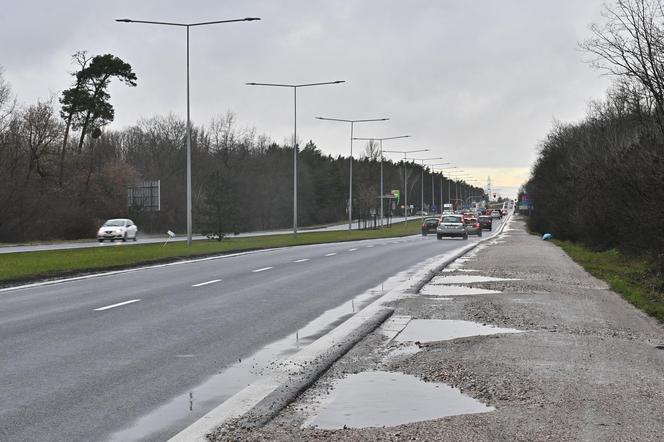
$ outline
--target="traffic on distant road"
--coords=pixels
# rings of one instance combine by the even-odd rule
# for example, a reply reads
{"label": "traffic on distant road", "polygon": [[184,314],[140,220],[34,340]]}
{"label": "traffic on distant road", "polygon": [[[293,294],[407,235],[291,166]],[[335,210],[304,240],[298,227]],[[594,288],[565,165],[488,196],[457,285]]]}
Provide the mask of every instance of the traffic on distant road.
{"label": "traffic on distant road", "polygon": [[428,217],[423,219],[421,230],[422,236],[426,236],[430,233],[435,233],[440,241],[443,237],[461,238],[466,241],[469,235],[474,235],[481,237],[484,230],[493,231],[493,220],[499,220],[508,214],[509,207],[514,205],[512,201],[505,201],[501,209],[495,208],[486,208],[479,206],[453,211],[451,205],[445,205],[446,210],[439,217]]}

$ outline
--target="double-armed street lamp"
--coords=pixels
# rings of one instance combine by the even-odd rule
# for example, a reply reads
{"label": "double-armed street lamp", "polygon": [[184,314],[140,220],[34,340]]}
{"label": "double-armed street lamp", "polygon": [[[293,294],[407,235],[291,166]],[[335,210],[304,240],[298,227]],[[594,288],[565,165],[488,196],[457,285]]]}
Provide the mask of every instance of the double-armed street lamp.
{"label": "double-armed street lamp", "polygon": [[[475,196],[471,191],[471,189],[467,189],[466,194],[463,198],[469,205],[471,200],[471,199],[475,198]],[[481,181],[477,179],[471,179],[469,180],[465,180],[465,182],[470,184],[471,186],[475,186]]]}
{"label": "double-armed street lamp", "polygon": [[294,97],[294,122],[293,145],[293,159],[294,168],[293,172],[294,176],[293,181],[293,234],[297,236],[297,151],[298,153],[297,144],[297,88],[338,84],[345,83],[345,80],[336,80],[338,81],[320,82],[314,83],[292,84],[270,83],[260,83],[254,82],[246,83],[246,85],[253,86],[262,86],[288,88],[293,89]]}
{"label": "double-armed street lamp", "polygon": [[[377,122],[390,120],[388,118],[366,119],[358,119],[354,120],[323,117],[314,117],[320,120],[341,122],[350,123],[350,142],[349,175],[349,187],[348,212],[349,232],[352,228],[352,182],[353,174],[352,170],[353,162],[353,139],[354,124],[356,123]],[[382,207],[382,200],[381,202],[381,209]],[[381,220],[382,218],[382,211],[381,213]]]}
{"label": "double-armed street lamp", "polygon": [[[443,177],[447,177],[445,175],[449,170],[454,169],[458,169],[458,167],[456,166],[446,168],[438,170],[443,176],[442,178],[441,176],[440,192],[441,206],[443,203]],[[451,181],[452,180],[448,179],[448,203],[451,203]]]}
{"label": "double-armed street lamp", "polygon": [[247,17],[247,18],[191,23],[186,23],[166,22],[142,20],[135,20],[127,18],[119,19],[114,20],[117,22],[172,26],[181,27],[186,28],[186,68],[187,112],[186,141],[186,148],[187,164],[186,166],[187,180],[187,243],[190,247],[192,243],[192,197],[191,174],[191,133],[190,110],[190,83],[189,60],[189,38],[190,28],[207,25],[231,23],[235,22],[256,21],[261,19],[257,17]]}
{"label": "double-armed street lamp", "polygon": [[408,192],[407,185],[407,167],[406,162],[408,154],[413,153],[426,152],[430,149],[416,149],[414,150],[389,150],[383,151],[389,153],[399,153],[404,155],[404,209],[405,225],[407,226],[408,217],[407,213],[409,208],[408,206],[407,193]]}
{"label": "double-armed street lamp", "polygon": [[[435,191],[434,189],[435,173],[434,167],[443,165],[447,165],[451,164],[450,162],[447,162],[443,163],[427,164],[427,166],[431,168],[432,173],[431,174],[431,187],[432,203],[432,207],[435,206]],[[442,208],[442,178],[441,180],[441,200],[440,198],[441,210]]]}
{"label": "double-armed street lamp", "polygon": [[404,138],[409,138],[411,135],[400,135],[402,136],[397,136],[377,138],[356,137],[352,140],[378,141],[379,141],[380,159],[380,203],[381,207],[380,207],[381,229],[383,226],[383,200],[384,196],[383,183],[383,150],[382,145],[383,141]]}
{"label": "double-armed street lamp", "polygon": [[443,159],[443,157],[434,157],[430,158],[424,158],[412,159],[416,161],[421,161],[421,209],[420,211],[422,215],[423,218],[424,216],[424,175],[425,161],[429,161],[434,160]]}
{"label": "double-armed street lamp", "polygon": [[455,184],[455,196],[456,196],[455,200],[459,202],[459,183],[460,181],[464,181],[469,178],[472,178],[472,174],[465,174],[453,175],[452,178],[454,178]]}

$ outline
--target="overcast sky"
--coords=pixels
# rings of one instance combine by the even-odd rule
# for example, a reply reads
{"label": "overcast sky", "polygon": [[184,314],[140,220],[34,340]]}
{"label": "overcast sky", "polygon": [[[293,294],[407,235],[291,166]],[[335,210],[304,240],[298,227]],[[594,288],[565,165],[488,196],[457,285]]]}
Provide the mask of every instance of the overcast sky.
{"label": "overcast sky", "polygon": [[[136,89],[115,84],[110,91],[117,118],[111,127],[120,128],[134,124],[139,118],[171,113],[185,118],[185,29],[114,22],[114,18],[193,22],[256,16],[262,21],[208,26],[191,29],[191,97],[193,122],[200,124],[230,110],[236,114],[240,126],[254,127],[281,144],[293,131],[293,101],[292,90],[244,86],[246,82],[303,83],[346,79],[347,84],[303,89],[298,94],[298,136],[305,142],[311,138],[325,153],[349,155],[349,128],[346,124],[317,121],[315,115],[352,119],[389,117],[391,121],[356,125],[355,136],[380,137],[408,134],[413,138],[384,144],[385,149],[430,148],[426,156],[441,157],[474,174],[484,187],[488,174],[505,195],[513,195],[519,184],[526,180],[539,144],[556,121],[574,121],[583,118],[590,100],[602,97],[610,81],[588,66],[576,44],[587,36],[589,23],[599,21],[603,0],[407,0],[274,0],[126,1],[24,0],[5,3],[0,19],[0,65],[20,102],[27,103],[58,94],[71,83],[71,54],[82,49],[94,54],[113,53],[131,64],[139,79]],[[355,144],[356,153],[364,146]]]}

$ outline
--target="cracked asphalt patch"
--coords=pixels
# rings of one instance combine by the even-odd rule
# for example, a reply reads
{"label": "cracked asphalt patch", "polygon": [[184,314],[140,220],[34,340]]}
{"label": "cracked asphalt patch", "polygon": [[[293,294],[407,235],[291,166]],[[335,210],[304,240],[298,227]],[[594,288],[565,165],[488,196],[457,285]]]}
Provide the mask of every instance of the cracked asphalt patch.
{"label": "cracked asphalt patch", "polygon": [[[500,291],[496,294],[446,297],[445,301],[426,295],[409,296],[392,303],[396,315],[420,319],[450,319],[518,329],[525,333],[477,336],[423,344],[414,352],[411,344],[390,341],[378,330],[370,334],[333,365],[319,380],[265,426],[248,429],[238,420],[211,435],[211,440],[275,440],[279,441],[304,440],[378,441],[384,440],[527,441],[664,441],[664,352],[658,346],[664,345],[664,331],[661,325],[634,308],[577,265],[559,248],[525,232],[523,222],[516,219],[499,241],[471,252],[471,258],[451,266],[460,270],[440,273],[445,276],[461,274],[464,266],[477,270],[472,274],[517,280],[462,284],[469,287]],[[304,426],[333,395],[334,381],[352,373],[377,370],[398,372],[415,376],[424,381],[445,383],[497,410],[487,413],[460,415],[390,427],[323,430]]]}

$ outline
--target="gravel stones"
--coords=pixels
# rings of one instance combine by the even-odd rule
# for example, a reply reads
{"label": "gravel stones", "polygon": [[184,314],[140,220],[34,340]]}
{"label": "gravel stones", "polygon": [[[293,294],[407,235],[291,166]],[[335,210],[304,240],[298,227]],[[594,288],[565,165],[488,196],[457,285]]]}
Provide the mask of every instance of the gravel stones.
{"label": "gravel stones", "polygon": [[[485,441],[632,441],[664,441],[664,351],[658,349],[664,342],[662,326],[627,303],[600,281],[589,275],[556,246],[526,233],[523,221],[515,219],[500,240],[472,251],[471,260],[451,265],[449,269],[471,268],[478,271],[470,274],[519,280],[472,283],[467,286],[502,292],[491,294],[452,297],[444,303],[432,296],[407,296],[391,304],[396,314],[419,319],[447,319],[473,321],[483,324],[520,329],[526,333],[475,336],[418,345],[420,351],[405,348],[408,344],[391,341],[377,331],[369,335],[338,361],[308,390],[263,428],[247,429],[234,422],[212,436],[210,440],[278,440],[392,441],[425,440]],[[394,371],[415,376],[424,381],[445,383],[497,409],[488,413],[453,416],[391,427],[331,430],[302,427],[328,398],[333,382],[346,374],[372,370]],[[442,276],[469,274],[458,271],[445,271]]]}

